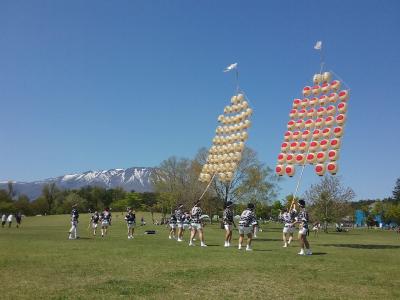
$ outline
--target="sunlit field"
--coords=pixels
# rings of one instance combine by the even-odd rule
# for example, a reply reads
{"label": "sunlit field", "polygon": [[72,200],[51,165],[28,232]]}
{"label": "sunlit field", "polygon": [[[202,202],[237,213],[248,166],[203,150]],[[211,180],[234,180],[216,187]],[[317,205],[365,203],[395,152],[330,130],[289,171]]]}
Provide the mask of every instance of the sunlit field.
{"label": "sunlit field", "polygon": [[[264,225],[253,245],[254,251],[248,252],[236,248],[238,233],[234,232],[234,247],[223,248],[223,232],[218,225],[207,225],[205,229],[207,248],[201,248],[198,241],[195,247],[187,247],[188,234],[182,244],[168,238],[168,232],[165,226],[146,225],[136,227],[136,237],[128,241],[122,213],[115,213],[108,237],[92,236],[88,230],[89,216],[81,214],[79,226],[80,240],[68,240],[69,215],[33,217],[23,219],[22,228],[0,228],[0,269],[1,299],[112,299],[116,298],[159,299],[258,299],[274,298],[297,299],[360,299],[400,299],[400,235],[392,231],[355,229],[347,233],[321,233],[315,238],[311,232],[310,239],[314,256],[298,256],[298,244],[285,249],[281,242],[281,226],[275,223]],[[150,220],[149,214],[136,213],[138,221],[143,214],[148,224]],[[156,229],[156,235],[145,235],[144,230]]]}

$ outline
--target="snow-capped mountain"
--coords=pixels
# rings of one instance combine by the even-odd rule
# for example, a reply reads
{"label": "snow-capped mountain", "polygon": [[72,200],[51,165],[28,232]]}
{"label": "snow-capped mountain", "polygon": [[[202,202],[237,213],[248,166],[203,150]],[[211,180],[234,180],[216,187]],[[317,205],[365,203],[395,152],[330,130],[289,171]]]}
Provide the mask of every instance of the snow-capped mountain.
{"label": "snow-capped mountain", "polygon": [[[31,199],[35,199],[40,195],[44,185],[54,182],[59,189],[78,189],[85,186],[97,186],[105,188],[113,188],[120,187],[127,191],[146,192],[152,192],[152,186],[150,176],[153,171],[153,168],[139,167],[131,167],[133,168],[121,169],[113,169],[101,171],[89,171],[78,174],[68,174],[66,175],[33,182],[14,182],[13,186],[16,196],[23,194],[27,195]],[[8,182],[0,182],[0,189],[7,189]]]}

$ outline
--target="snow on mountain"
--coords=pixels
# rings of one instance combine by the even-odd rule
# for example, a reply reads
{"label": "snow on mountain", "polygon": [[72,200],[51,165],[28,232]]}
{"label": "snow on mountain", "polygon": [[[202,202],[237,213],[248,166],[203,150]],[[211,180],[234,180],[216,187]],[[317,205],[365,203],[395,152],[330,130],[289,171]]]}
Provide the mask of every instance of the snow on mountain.
{"label": "snow on mountain", "polygon": [[[139,167],[131,167],[133,168],[121,169],[114,169],[99,171],[89,171],[79,174],[68,174],[66,175],[33,182],[14,182],[14,188],[16,195],[25,194],[31,199],[35,199],[40,195],[44,185],[54,182],[59,189],[78,189],[85,186],[97,186],[109,189],[112,188],[120,187],[127,191],[145,192],[149,192],[153,191],[150,177],[153,171],[153,168]],[[0,189],[7,189],[7,182],[5,181],[0,182]]]}

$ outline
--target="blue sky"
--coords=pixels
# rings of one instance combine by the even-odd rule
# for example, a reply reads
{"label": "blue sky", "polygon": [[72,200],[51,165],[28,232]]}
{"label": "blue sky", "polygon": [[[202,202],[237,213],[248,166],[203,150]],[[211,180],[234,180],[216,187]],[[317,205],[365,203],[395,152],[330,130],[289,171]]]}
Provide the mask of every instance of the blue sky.
{"label": "blue sky", "polygon": [[[216,118],[228,102],[234,90],[234,75],[222,73],[223,68],[233,62],[239,62],[241,86],[249,97],[255,112],[248,145],[257,151],[261,160],[274,168],[284,132],[292,99],[299,96],[302,88],[319,69],[319,57],[313,47],[316,40],[323,40],[327,67],[341,76],[352,88],[348,118],[340,162],[340,173],[344,183],[354,189],[358,198],[375,198],[389,196],[400,173],[399,147],[400,77],[400,1],[119,1],[0,1],[0,180],[33,180],[89,170],[136,166],[155,166],[171,155],[192,158],[200,147],[210,145],[217,124]],[[281,198],[295,189],[295,179],[286,179],[281,184]],[[301,192],[318,179],[309,167],[305,173]]]}

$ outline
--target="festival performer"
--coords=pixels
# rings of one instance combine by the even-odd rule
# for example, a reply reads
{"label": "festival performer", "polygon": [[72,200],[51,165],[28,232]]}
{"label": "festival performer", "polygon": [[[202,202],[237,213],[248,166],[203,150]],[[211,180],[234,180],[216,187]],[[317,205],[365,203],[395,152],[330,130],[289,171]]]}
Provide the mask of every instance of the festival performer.
{"label": "festival performer", "polygon": [[252,239],[253,226],[257,223],[256,217],[254,213],[255,207],[253,203],[249,203],[247,207],[242,213],[240,217],[239,226],[239,241],[238,250],[242,249],[242,245],[245,233],[247,236],[247,240],[246,251],[252,251],[251,245]]}
{"label": "festival performer", "polygon": [[202,211],[199,205],[200,205],[200,201],[196,201],[198,202],[195,202],[194,206],[191,211],[191,226],[192,228],[190,237],[189,246],[194,246],[196,245],[192,242],[197,232],[199,233],[199,238],[201,242],[201,247],[207,247],[207,246],[204,241],[204,237],[203,226],[201,218],[202,214]]}
{"label": "festival performer", "polygon": [[19,228],[21,226],[22,214],[23,213],[19,212],[15,215],[16,221],[16,227]]}
{"label": "festival performer", "polygon": [[112,219],[111,213],[108,207],[106,207],[104,211],[100,214],[101,228],[101,235],[103,238],[105,234],[106,236],[108,229],[108,227],[111,226],[111,217]]}
{"label": "festival performer", "polygon": [[6,214],[2,214],[1,222],[3,223],[1,223],[3,228],[4,228],[4,226],[6,222],[6,218],[7,218]]}
{"label": "festival performer", "polygon": [[96,236],[96,235],[98,224],[100,217],[99,213],[96,210],[91,217],[91,220],[89,226],[91,225],[91,226],[93,230],[93,235]]}
{"label": "festival performer", "polygon": [[298,203],[300,207],[300,211],[295,219],[296,220],[293,224],[293,225],[299,223],[300,225],[299,234],[299,238],[301,250],[298,254],[301,255],[312,255],[312,251],[311,251],[309,243],[307,239],[309,216],[305,208],[305,201],[301,198],[298,202]]}
{"label": "festival performer", "polygon": [[136,223],[136,219],[135,212],[130,208],[128,208],[128,213],[125,217],[125,221],[127,222],[128,234],[128,239],[133,239],[134,229],[134,227]]}
{"label": "festival performer", "polygon": [[169,239],[176,239],[176,232],[177,222],[177,218],[175,214],[173,214],[175,213],[171,214],[169,222],[170,231],[169,234]]}
{"label": "festival performer", "polygon": [[177,221],[178,235],[177,240],[178,242],[182,242],[183,228],[183,204],[179,204],[178,208],[176,209],[174,214],[175,214]]}
{"label": "festival performer", "polygon": [[10,229],[12,224],[13,219],[13,215],[11,214],[9,214],[7,218],[8,226]]}
{"label": "festival performer", "polygon": [[294,226],[292,224],[294,220],[293,219],[293,215],[286,207],[281,215],[281,220],[282,220],[284,224],[283,231],[283,236],[282,236],[284,244],[283,247],[288,247],[292,241],[293,239],[294,230]]}
{"label": "festival performer", "polygon": [[71,217],[71,227],[69,231],[69,239],[75,239],[79,238],[78,235],[77,225],[78,226],[79,213],[77,209],[77,204],[75,204],[72,206]]}
{"label": "festival performer", "polygon": [[233,212],[232,208],[233,204],[231,201],[228,201],[224,206],[223,219],[225,231],[225,242],[224,247],[230,247],[231,242],[232,238],[232,231],[234,224]]}

